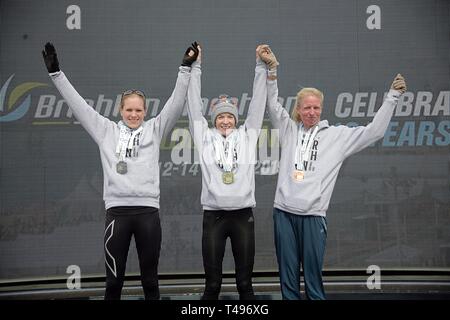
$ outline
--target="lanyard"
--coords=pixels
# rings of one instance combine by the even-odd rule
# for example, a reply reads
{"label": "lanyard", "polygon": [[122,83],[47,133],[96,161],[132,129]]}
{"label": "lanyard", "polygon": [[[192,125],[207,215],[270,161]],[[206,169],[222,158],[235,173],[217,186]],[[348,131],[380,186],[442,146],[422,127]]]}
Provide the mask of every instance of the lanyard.
{"label": "lanyard", "polygon": [[121,125],[120,130],[119,142],[117,145],[116,150],[116,154],[119,158],[120,162],[124,160],[126,155],[127,149],[133,149],[135,154],[134,155],[134,156],[138,156],[137,155],[135,148],[133,148],[135,144],[135,139],[137,139],[136,144],[137,145],[139,145],[139,138],[140,134],[143,130],[142,126],[136,130],[132,131],[128,128],[124,126],[122,127]]}
{"label": "lanyard", "polygon": [[310,158],[313,143],[319,129],[318,125],[306,131],[305,136],[303,140],[303,134],[305,133],[303,124],[302,123],[298,131],[298,136],[296,148],[295,153],[295,169],[303,171],[307,169],[304,166],[304,162],[309,160]]}
{"label": "lanyard", "polygon": [[237,159],[237,153],[236,149],[238,136],[238,132],[234,132],[224,139],[219,133],[215,132],[213,139],[215,158],[218,165],[221,168],[226,172],[231,172],[236,165]]}

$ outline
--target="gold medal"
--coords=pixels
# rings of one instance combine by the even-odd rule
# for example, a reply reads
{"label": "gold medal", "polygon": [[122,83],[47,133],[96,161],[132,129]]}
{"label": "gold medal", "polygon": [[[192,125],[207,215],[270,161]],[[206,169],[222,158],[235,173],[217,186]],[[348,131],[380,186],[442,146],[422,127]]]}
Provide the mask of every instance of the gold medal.
{"label": "gold medal", "polygon": [[234,176],[233,172],[223,172],[222,177],[223,183],[226,184],[230,184],[234,182]]}
{"label": "gold medal", "polygon": [[295,181],[302,181],[304,178],[304,171],[302,170],[294,170],[294,172],[293,177]]}

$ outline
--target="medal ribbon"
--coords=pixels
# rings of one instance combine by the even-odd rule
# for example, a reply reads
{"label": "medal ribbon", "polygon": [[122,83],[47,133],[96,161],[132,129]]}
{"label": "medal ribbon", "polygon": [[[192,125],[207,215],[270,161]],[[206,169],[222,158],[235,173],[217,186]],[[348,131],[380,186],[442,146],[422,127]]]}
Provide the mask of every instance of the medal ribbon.
{"label": "medal ribbon", "polygon": [[305,132],[303,124],[301,124],[298,132],[298,136],[296,149],[295,154],[295,169],[305,171],[304,163],[305,159],[309,159],[306,161],[309,161],[313,143],[318,131],[318,125],[306,131],[305,137],[303,140],[303,135]]}
{"label": "medal ribbon", "polygon": [[127,149],[133,149],[132,156],[137,157],[138,153],[137,147],[139,146],[139,137],[143,130],[142,126],[135,130],[129,128],[120,121],[118,125],[120,129],[119,139],[118,143],[116,147],[116,154],[120,161],[124,161],[126,155]]}
{"label": "medal ribbon", "polygon": [[216,131],[213,136],[213,143],[215,155],[216,164],[226,172],[231,172],[237,165],[237,149],[239,134],[235,129],[230,135],[224,138],[221,134]]}

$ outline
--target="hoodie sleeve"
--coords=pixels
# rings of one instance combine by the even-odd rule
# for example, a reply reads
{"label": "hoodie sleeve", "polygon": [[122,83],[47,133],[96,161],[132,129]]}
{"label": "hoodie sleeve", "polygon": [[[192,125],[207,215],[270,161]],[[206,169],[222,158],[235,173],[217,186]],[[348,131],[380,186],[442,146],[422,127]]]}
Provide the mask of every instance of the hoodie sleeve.
{"label": "hoodie sleeve", "polygon": [[281,141],[285,137],[286,132],[289,125],[292,121],[290,118],[289,114],[281,105],[278,101],[278,92],[277,79],[273,80],[267,80],[267,106],[270,119],[272,124],[275,129],[279,129],[279,136]]}
{"label": "hoodie sleeve", "polygon": [[185,103],[187,90],[188,88],[190,76],[190,67],[180,66],[177,79],[174,90],[158,116],[154,117],[155,131],[159,136],[161,140],[171,131],[182,112]]}
{"label": "hoodie sleeve", "polygon": [[253,89],[252,98],[250,103],[248,112],[246,120],[244,124],[247,129],[256,129],[258,132],[258,136],[261,128],[264,117],[267,98],[267,71],[265,65],[265,63],[258,59],[255,69],[255,75],[253,85]]}
{"label": "hoodie sleeve", "polygon": [[79,94],[71,84],[62,71],[60,71],[49,74],[55,86],[65,100],[75,116],[75,117],[98,145],[103,140],[109,128],[111,128],[116,125],[114,122],[102,116],[87,103]]}
{"label": "hoodie sleeve", "polygon": [[376,114],[372,122],[366,126],[360,126],[353,128],[345,128],[340,138],[344,141],[342,148],[344,160],[347,157],[360,151],[383,137],[391,119],[400,95],[399,91],[390,89],[382,105]]}
{"label": "hoodie sleeve", "polygon": [[203,106],[203,102],[201,96],[201,63],[195,61],[192,66],[191,77],[189,84],[188,93],[188,104],[187,108],[189,120],[189,126],[191,134],[194,140],[195,145],[199,148],[202,147],[203,137],[205,133],[208,128],[208,123],[202,113]]}

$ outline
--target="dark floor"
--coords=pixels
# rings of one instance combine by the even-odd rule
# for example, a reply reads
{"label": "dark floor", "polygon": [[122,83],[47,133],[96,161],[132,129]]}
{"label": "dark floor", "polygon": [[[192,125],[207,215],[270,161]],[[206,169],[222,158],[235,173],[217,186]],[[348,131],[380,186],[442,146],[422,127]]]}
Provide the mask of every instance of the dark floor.
{"label": "dark floor", "polygon": [[[408,276],[408,279],[397,280],[389,279],[382,280],[380,289],[368,289],[365,281],[356,277],[329,277],[324,281],[325,292],[328,300],[450,300],[450,277],[446,276],[430,277],[416,277]],[[64,283],[28,283],[0,284],[0,300],[103,300],[104,288],[104,281],[86,282],[85,280],[80,289],[67,289]],[[161,300],[199,300],[203,291],[203,279],[179,279],[173,280],[167,279],[160,281]],[[254,283],[254,288],[257,300],[281,300],[281,295],[277,278],[255,278]],[[122,294],[122,300],[143,300],[142,288],[138,280],[130,280],[125,282]],[[220,300],[239,300],[233,278],[225,279],[221,291]],[[304,298],[304,287],[302,282],[301,293]]]}

